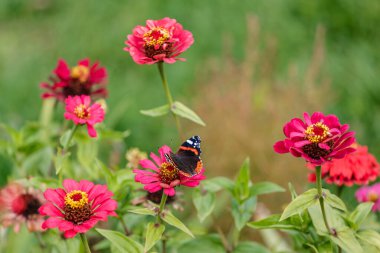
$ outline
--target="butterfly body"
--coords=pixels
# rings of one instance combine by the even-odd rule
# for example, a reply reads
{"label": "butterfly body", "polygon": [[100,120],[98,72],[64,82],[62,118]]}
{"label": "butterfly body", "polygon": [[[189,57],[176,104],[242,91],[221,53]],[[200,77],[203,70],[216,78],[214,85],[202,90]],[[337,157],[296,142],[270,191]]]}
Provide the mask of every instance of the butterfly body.
{"label": "butterfly body", "polygon": [[201,152],[200,145],[201,140],[199,136],[192,136],[181,145],[179,149],[176,153],[172,153],[172,152],[165,154],[166,160],[174,167],[179,170],[180,173],[187,177],[191,177],[196,175],[200,173],[202,169],[203,165],[202,161],[200,157]]}

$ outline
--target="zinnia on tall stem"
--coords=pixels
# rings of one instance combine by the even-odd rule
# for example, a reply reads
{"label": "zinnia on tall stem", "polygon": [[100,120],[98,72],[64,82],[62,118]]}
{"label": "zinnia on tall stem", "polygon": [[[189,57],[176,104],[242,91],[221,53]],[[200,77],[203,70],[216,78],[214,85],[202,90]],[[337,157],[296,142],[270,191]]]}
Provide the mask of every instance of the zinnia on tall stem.
{"label": "zinnia on tall stem", "polygon": [[87,128],[89,136],[94,138],[98,135],[94,127],[94,125],[103,121],[105,112],[100,103],[95,103],[91,105],[91,98],[88,96],[82,95],[73,97],[69,96],[65,101],[66,104],[64,116],[67,120],[71,120],[77,125],[87,125]]}
{"label": "zinnia on tall stem", "polygon": [[350,146],[355,142],[354,132],[348,131],[349,127],[347,124],[341,125],[338,118],[334,115],[325,115],[320,112],[314,112],[310,118],[309,113],[304,113],[304,121],[299,118],[293,118],[290,122],[286,123],[283,129],[286,139],[275,143],[273,148],[276,152],[281,154],[290,152],[294,157],[303,157],[306,161],[316,165],[321,165],[324,163],[333,159],[341,159],[347,154],[354,152],[356,149]]}
{"label": "zinnia on tall stem", "polygon": [[42,194],[39,190],[31,188],[27,188],[20,184],[15,182],[9,184],[4,188],[0,192],[0,219],[1,225],[6,227],[13,226],[15,232],[19,231],[22,224],[25,224],[29,231],[43,231],[44,229],[40,227],[44,220],[42,216],[39,214],[38,209],[45,202]]}
{"label": "zinnia on tall stem", "polygon": [[164,195],[173,196],[175,195],[175,187],[182,185],[189,187],[195,187],[199,185],[200,181],[205,179],[203,167],[200,173],[192,177],[187,177],[183,175],[167,161],[164,154],[166,153],[170,153],[171,151],[170,147],[166,146],[162,146],[159,150],[160,157],[153,153],[150,154],[150,157],[153,161],[146,159],[140,161],[141,166],[145,170],[137,169],[132,170],[135,174],[135,181],[144,184],[144,189],[151,193],[157,192],[163,190]]}
{"label": "zinnia on tall stem", "polygon": [[173,63],[179,60],[183,60],[185,59],[176,57],[188,49],[193,44],[194,40],[191,32],[184,30],[181,24],[180,24],[174,19],[173,19],[167,17],[160,20],[146,20],[146,26],[137,26],[133,29],[133,33],[127,36],[125,43],[128,46],[123,49],[129,52],[134,61],[138,64],[153,64],[158,62]]}
{"label": "zinnia on tall stem", "polygon": [[64,59],[60,59],[55,70],[50,78],[53,84],[50,84],[45,82],[40,84],[41,87],[47,91],[42,94],[42,98],[50,98],[52,97],[63,102],[68,96],[87,95],[93,98],[105,98],[107,95],[106,82],[107,76],[107,72],[105,68],[100,66],[97,62],[91,65],[89,59],[83,59],[78,62],[76,66],[70,67]]}
{"label": "zinnia on tall stem", "polygon": [[84,180],[77,182],[71,179],[67,179],[63,181],[64,189],[60,188],[54,189],[47,189],[44,193],[45,198],[48,202],[39,208],[40,215],[51,216],[41,225],[44,229],[57,227],[60,231],[64,232],[64,237],[69,238],[73,237],[78,233],[85,233],[90,229],[96,225],[98,221],[107,221],[108,216],[116,216],[115,211],[117,207],[117,202],[111,198],[114,194],[108,190],[106,185],[95,185],[94,183]]}

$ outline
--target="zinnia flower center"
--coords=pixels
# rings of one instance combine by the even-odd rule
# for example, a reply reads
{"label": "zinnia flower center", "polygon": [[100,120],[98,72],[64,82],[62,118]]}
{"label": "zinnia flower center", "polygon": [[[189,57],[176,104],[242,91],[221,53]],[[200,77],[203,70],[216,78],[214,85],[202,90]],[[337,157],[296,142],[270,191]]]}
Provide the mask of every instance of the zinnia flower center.
{"label": "zinnia flower center", "polygon": [[305,131],[306,138],[311,142],[314,143],[318,143],[323,142],[326,138],[330,136],[329,128],[324,124],[320,122],[319,122],[309,126],[308,127]]}
{"label": "zinnia flower center", "polygon": [[372,202],[376,202],[379,198],[379,196],[376,192],[370,191],[367,196],[368,200]]}
{"label": "zinnia flower center", "polygon": [[12,202],[12,211],[17,214],[23,216],[27,218],[31,215],[39,214],[38,213],[38,209],[41,205],[40,201],[31,194],[23,194],[19,196]]}
{"label": "zinnia flower center", "polygon": [[88,202],[88,195],[86,192],[78,190],[74,190],[66,194],[65,199],[64,214],[65,212],[65,219],[72,222],[76,224],[80,224],[89,219],[90,218],[92,213],[90,204]]}
{"label": "zinnia flower center", "polygon": [[156,27],[146,32],[143,36],[143,38],[145,42],[145,46],[160,46],[166,42],[170,37],[170,33],[165,29],[161,27]]}
{"label": "zinnia flower center", "polygon": [[90,112],[89,108],[84,105],[85,104],[81,104],[77,106],[76,106],[74,110],[75,115],[79,118],[82,119],[89,119],[90,117]]}
{"label": "zinnia flower center", "polygon": [[165,162],[161,164],[159,174],[160,180],[162,183],[169,184],[173,181],[179,179],[179,177],[178,170],[175,168],[170,164]]}
{"label": "zinnia flower center", "polygon": [[73,67],[71,70],[71,78],[78,79],[80,83],[84,83],[88,81],[89,76],[90,72],[88,67],[81,65],[80,65]]}

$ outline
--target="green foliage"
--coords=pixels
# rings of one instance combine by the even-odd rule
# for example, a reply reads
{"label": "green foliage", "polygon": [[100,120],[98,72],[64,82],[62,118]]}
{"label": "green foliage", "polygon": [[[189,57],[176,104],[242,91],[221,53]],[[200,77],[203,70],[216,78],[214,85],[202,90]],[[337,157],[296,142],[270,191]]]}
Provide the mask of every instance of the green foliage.
{"label": "green foliage", "polygon": [[287,219],[289,217],[300,213],[309,207],[316,204],[318,200],[318,194],[317,189],[313,188],[296,197],[285,209],[282,215],[281,216],[280,221]]}
{"label": "green foliage", "polygon": [[172,106],[171,111],[175,114],[183,118],[185,118],[189,120],[202,126],[206,126],[206,125],[202,119],[193,111],[189,108],[180,102],[179,101],[175,101]]}
{"label": "green foliage", "polygon": [[225,253],[225,249],[219,237],[215,235],[208,235],[204,236],[201,236],[191,240],[185,243],[181,246],[179,247],[178,252],[185,253],[201,252],[214,253]]}
{"label": "green foliage", "polygon": [[164,105],[162,106],[147,110],[140,110],[140,113],[147,116],[156,117],[162,116],[168,114],[170,110],[169,107],[169,105]]}
{"label": "green foliage", "polygon": [[174,226],[175,227],[189,235],[189,236],[194,237],[194,236],[190,230],[189,230],[185,224],[184,224],[169,211],[165,211],[161,213],[160,216],[162,219],[163,220],[170,225]]}
{"label": "green foliage", "polygon": [[214,192],[203,190],[201,190],[198,188],[193,190],[193,203],[197,210],[199,220],[202,222],[211,214],[214,209],[216,200],[216,196]]}
{"label": "green foliage", "polygon": [[109,240],[112,244],[119,251],[117,252],[126,253],[141,253],[143,252],[143,248],[140,244],[128,237],[119,232],[110,230],[100,229],[96,229],[96,231]]}
{"label": "green foliage", "polygon": [[147,224],[145,241],[144,252],[148,252],[161,238],[165,230],[165,226],[161,224],[151,222]]}
{"label": "green foliage", "polygon": [[240,242],[235,248],[232,252],[233,253],[253,253],[251,252],[260,253],[270,253],[270,251],[261,245],[257,243],[253,242]]}

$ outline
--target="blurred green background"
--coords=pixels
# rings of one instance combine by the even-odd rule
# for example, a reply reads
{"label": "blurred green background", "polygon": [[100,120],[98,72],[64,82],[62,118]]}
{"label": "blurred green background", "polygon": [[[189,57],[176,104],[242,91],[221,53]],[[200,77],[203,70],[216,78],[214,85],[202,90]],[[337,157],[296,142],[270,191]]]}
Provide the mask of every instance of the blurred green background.
{"label": "blurred green background", "polygon": [[[105,1],[1,0],[0,5],[0,121],[19,128],[27,121],[36,120],[39,116],[41,104],[39,83],[47,80],[60,57],[73,66],[79,59],[89,57],[92,61],[97,60],[108,69],[109,77],[109,92],[106,126],[120,130],[131,129],[131,136],[127,139],[125,148],[136,146],[148,152],[165,143],[175,147],[177,135],[172,117],[150,118],[140,114],[139,110],[159,106],[166,102],[156,66],[142,66],[134,63],[128,53],[123,51],[125,37],[136,25],[145,23],[145,19],[160,19],[167,16],[175,19],[194,34],[195,44],[183,55],[188,61],[165,66],[170,87],[175,98],[195,109],[208,125],[204,130],[187,121],[182,122],[188,134],[202,133],[205,158],[209,157],[210,174],[235,174],[223,171],[237,169],[244,156],[251,155],[252,159],[262,155],[245,150],[245,143],[241,143],[240,155],[229,150],[228,144],[236,141],[227,133],[218,139],[225,139],[226,152],[222,155],[218,152],[222,144],[208,140],[208,135],[214,131],[213,126],[223,125],[225,121],[232,120],[227,117],[209,117],[219,105],[210,103],[205,107],[201,107],[213,94],[204,88],[212,83],[215,92],[219,85],[234,87],[240,77],[238,73],[227,80],[215,81],[215,76],[230,66],[239,68],[239,64],[245,61],[250,51],[248,17],[255,17],[260,31],[256,48],[258,54],[266,56],[267,44],[275,41],[276,49],[273,53],[276,59],[271,62],[270,82],[262,82],[262,88],[267,83],[278,89],[287,89],[289,82],[282,82],[289,71],[289,65],[297,67],[296,78],[307,75],[308,67],[315,43],[315,36],[318,25],[325,29],[323,48],[323,61],[318,72],[328,80],[329,89],[324,93],[310,99],[316,110],[337,114],[343,122],[351,123],[360,143],[368,145],[375,155],[380,155],[380,84],[380,52],[378,48],[380,36],[380,1],[324,0],[314,1],[290,0],[182,1],[169,0],[151,1]],[[269,153],[274,140],[282,138],[281,125],[292,117],[300,117],[302,112],[310,108],[297,103],[297,98],[285,100],[290,110],[280,118],[277,129],[268,135],[264,144]],[[213,160],[224,161],[239,155],[239,161],[224,166],[212,164]],[[258,62],[247,67],[260,69],[269,57],[259,57]],[[260,101],[270,99],[270,90],[266,90],[267,98],[259,93],[252,94]],[[245,142],[255,142],[255,138],[249,138],[250,129],[243,129],[248,132]],[[235,101],[224,101],[223,96],[218,99],[234,107]],[[6,170],[7,161],[3,161],[1,170]],[[253,99],[247,106],[255,106]],[[307,178],[304,169],[301,176]],[[235,94],[233,88],[227,92]],[[267,124],[256,120],[256,124]],[[318,84],[312,89],[319,90]],[[281,184],[281,179],[273,179]]]}

